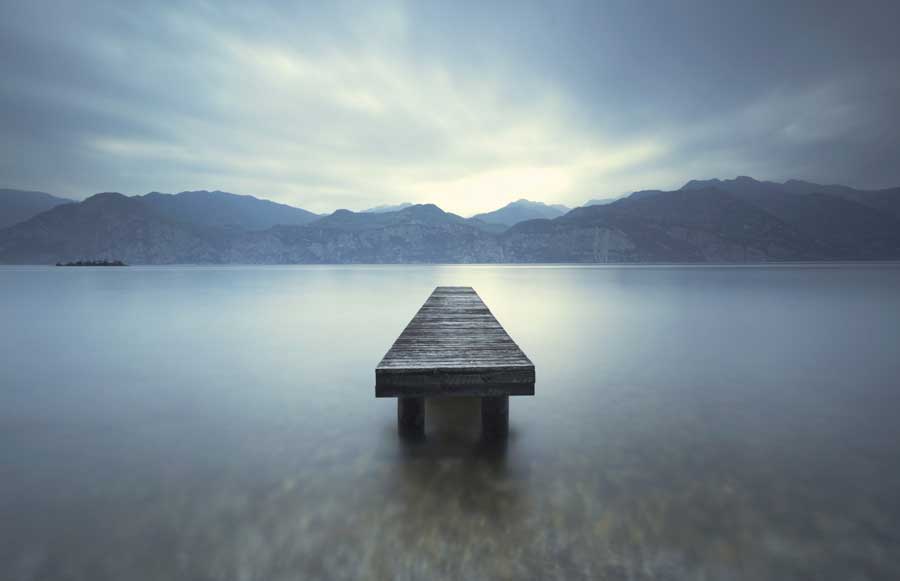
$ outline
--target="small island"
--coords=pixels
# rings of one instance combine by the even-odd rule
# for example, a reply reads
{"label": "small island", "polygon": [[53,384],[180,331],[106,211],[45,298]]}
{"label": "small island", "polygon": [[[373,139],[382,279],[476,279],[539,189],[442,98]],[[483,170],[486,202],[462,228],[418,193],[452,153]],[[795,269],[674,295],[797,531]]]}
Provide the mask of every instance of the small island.
{"label": "small island", "polygon": [[127,266],[127,264],[120,260],[80,260],[78,261],[62,263],[57,261],[56,266],[72,267],[73,266],[88,266],[92,267],[101,266]]}

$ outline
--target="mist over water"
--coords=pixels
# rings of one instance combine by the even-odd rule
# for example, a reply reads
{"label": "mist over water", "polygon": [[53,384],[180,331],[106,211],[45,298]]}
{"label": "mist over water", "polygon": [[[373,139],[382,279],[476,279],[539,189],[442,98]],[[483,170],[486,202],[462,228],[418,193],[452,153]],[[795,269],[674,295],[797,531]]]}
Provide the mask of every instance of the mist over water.
{"label": "mist over water", "polygon": [[[396,266],[0,268],[0,579],[313,579],[357,578],[866,579],[900,579],[900,264],[737,267]],[[537,367],[536,397],[510,398],[510,438],[503,446],[480,441],[478,400],[429,401],[425,441],[403,441],[396,434],[396,400],[374,398],[374,367],[431,291],[437,285],[471,285]]]}

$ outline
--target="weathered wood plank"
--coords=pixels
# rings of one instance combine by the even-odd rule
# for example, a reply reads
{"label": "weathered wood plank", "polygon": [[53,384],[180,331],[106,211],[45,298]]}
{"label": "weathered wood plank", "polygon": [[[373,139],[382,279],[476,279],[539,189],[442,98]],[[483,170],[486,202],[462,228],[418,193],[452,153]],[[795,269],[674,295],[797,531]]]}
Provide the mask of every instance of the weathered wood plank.
{"label": "weathered wood plank", "polygon": [[535,372],[533,364],[503,328],[477,294],[471,287],[437,287],[412,319],[376,368],[376,397],[476,396],[534,395]]}

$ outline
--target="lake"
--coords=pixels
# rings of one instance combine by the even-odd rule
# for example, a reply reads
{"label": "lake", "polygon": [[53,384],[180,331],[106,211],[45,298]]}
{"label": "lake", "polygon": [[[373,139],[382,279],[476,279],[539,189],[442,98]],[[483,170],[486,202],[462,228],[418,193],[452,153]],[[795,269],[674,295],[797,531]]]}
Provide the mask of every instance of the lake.
{"label": "lake", "polygon": [[[256,267],[0,268],[0,578],[113,580],[452,579],[899,579],[900,566],[900,264],[819,265],[761,266],[314,266]],[[424,442],[397,438],[395,399],[374,399],[374,367],[436,285],[471,285],[537,367],[536,397],[510,398],[510,438],[503,444],[481,442],[477,399],[430,401]]]}

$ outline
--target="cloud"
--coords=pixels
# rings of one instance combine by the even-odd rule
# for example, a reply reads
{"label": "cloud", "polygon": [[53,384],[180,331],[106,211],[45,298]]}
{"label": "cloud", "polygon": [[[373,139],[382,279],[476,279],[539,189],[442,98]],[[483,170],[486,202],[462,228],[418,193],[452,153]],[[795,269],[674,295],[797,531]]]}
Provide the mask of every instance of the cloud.
{"label": "cloud", "polygon": [[795,177],[869,185],[900,184],[900,163],[887,147],[900,144],[900,120],[894,106],[900,89],[892,78],[900,51],[881,14],[864,8],[847,21],[840,5],[749,7],[743,3],[730,11],[716,4],[638,7],[634,3],[570,4],[565,9],[530,3],[453,4],[395,3],[378,4],[198,3],[164,8],[142,3],[95,3],[33,2],[2,6],[0,71],[8,81],[0,89],[0,170],[4,184],[78,196],[111,189],[134,193],[205,188],[256,194],[319,211],[405,201],[433,202],[464,215],[487,210],[520,197],[577,205],[586,199],[648,187],[674,187],[693,177],[751,174],[764,178]]}

